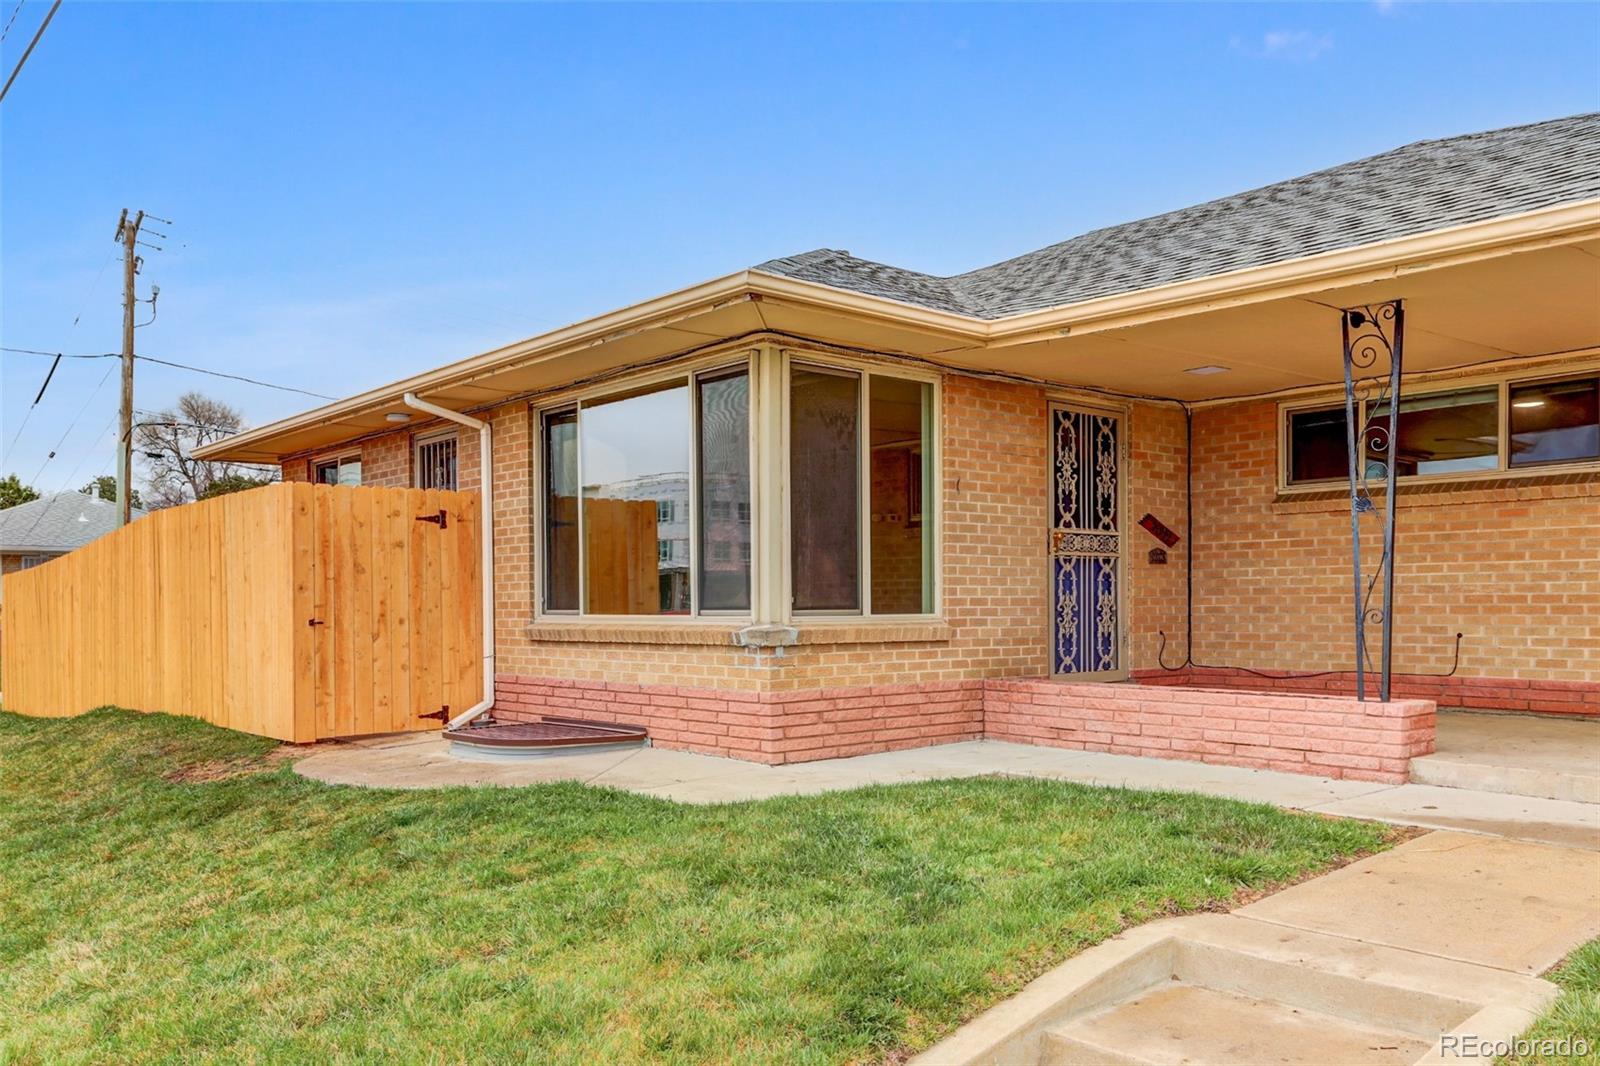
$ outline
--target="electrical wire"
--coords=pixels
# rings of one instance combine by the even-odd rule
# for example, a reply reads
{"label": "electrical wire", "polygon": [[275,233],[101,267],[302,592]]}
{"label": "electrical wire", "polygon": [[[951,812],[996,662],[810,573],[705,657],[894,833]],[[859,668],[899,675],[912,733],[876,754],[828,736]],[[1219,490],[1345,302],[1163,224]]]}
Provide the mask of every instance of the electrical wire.
{"label": "electrical wire", "polygon": [[5,83],[0,89],[0,102],[3,100],[50,23],[61,4],[62,0],[54,0],[53,4]]}
{"label": "electrical wire", "polygon": [[5,25],[3,30],[0,30],[0,42],[2,42],[9,33],[19,14],[26,0],[18,0],[10,16]]}
{"label": "electrical wire", "polygon": [[[333,401],[336,397],[296,387],[277,384],[230,373],[135,353],[136,360],[221,378],[238,381],[260,387],[304,395],[320,399]],[[0,346],[0,351],[20,354],[77,359],[121,358],[120,353],[69,354],[35,349],[7,346]]]}

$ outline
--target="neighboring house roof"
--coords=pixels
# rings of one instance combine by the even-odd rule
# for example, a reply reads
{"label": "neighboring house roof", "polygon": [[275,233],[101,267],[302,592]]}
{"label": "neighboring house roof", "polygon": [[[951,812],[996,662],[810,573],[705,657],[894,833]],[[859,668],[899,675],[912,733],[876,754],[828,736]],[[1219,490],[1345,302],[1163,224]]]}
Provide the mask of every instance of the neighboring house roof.
{"label": "neighboring house roof", "polygon": [[[47,495],[33,501],[0,510],[0,551],[11,553],[63,553],[80,547],[116,528],[118,507],[115,503],[79,492],[70,491]],[[141,517],[147,512],[133,507],[133,517]]]}
{"label": "neighboring house roof", "polygon": [[853,257],[848,252],[821,249],[761,263],[755,270],[960,314],[993,319],[1375,243],[1600,197],[1600,112],[1419,143],[1261,188],[1133,222],[1100,229],[1000,263],[950,277],[937,277]]}

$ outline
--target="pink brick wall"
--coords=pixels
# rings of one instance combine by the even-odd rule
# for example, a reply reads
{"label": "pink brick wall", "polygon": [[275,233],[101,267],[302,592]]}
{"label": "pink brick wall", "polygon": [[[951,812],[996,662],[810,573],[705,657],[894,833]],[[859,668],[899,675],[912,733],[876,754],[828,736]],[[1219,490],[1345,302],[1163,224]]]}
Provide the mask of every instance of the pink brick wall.
{"label": "pink brick wall", "polygon": [[1334,777],[1400,783],[1408,780],[1409,758],[1434,751],[1435,705],[1427,700],[1359,701],[1352,698],[1237,692],[1155,686],[996,680],[986,683],[985,733],[988,738],[1121,754],[1188,760]]}
{"label": "pink brick wall", "polygon": [[820,689],[798,692],[761,692],[500,675],[497,681],[495,715],[506,720],[528,720],[545,713],[593,717],[602,721],[644,725],[656,746],[722,755],[771,764],[810,761],[976,739],[982,736],[984,689],[981,681]]}
{"label": "pink brick wall", "polygon": [[972,680],[912,685],[864,686],[791,692],[760,692],[500,675],[495,715],[508,720],[530,720],[548,712],[644,726],[657,746],[715,754],[772,764],[810,761],[984,738],[1132,755],[1191,760],[1335,777],[1397,782],[1406,780],[1409,758],[1433,751],[1435,707],[1426,699],[1363,703],[1350,698],[1030,680]]}

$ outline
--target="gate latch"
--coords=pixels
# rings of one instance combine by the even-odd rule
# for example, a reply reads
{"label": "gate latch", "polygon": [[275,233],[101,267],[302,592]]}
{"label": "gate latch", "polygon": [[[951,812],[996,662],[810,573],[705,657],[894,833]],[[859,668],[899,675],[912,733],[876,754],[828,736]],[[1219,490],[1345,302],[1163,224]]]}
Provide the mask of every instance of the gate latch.
{"label": "gate latch", "polygon": [[437,524],[441,530],[448,528],[447,514],[446,510],[440,508],[436,514],[419,516],[415,520],[422,522],[427,522]]}
{"label": "gate latch", "polygon": [[449,715],[449,705],[444,705],[438,710],[433,712],[419,713],[418,717],[422,719],[436,719],[442,722],[447,722]]}

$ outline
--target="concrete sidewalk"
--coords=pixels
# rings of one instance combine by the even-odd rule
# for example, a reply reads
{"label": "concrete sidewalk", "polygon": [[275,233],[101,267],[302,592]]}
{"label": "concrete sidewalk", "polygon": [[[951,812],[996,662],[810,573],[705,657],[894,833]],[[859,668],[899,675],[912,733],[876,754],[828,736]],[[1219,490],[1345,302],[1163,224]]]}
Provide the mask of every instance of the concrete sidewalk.
{"label": "concrete sidewalk", "polygon": [[475,785],[515,786],[562,780],[622,789],[686,803],[734,802],[906,782],[988,775],[1026,776],[1109,786],[1194,792],[1329,814],[1434,828],[1455,829],[1600,851],[1600,805],[1415,784],[1397,786],[1205,764],[981,741],[774,767],[712,756],[648,748],[494,761],[454,757],[440,734],[423,734],[371,739],[336,745],[301,760],[295,768],[305,776],[329,783],[372,787],[421,788]]}

